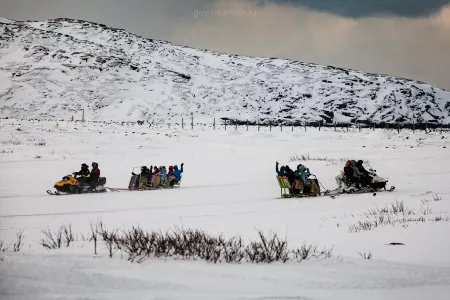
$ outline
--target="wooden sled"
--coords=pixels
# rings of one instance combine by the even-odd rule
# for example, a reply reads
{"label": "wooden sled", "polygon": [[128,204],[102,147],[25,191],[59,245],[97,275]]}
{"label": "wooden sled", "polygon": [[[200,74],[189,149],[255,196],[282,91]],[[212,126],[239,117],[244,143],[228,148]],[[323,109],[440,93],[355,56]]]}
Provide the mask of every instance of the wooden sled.
{"label": "wooden sled", "polygon": [[[292,194],[290,192],[292,186],[287,177],[285,176],[277,176],[277,181],[279,185],[281,192],[281,198],[296,198],[313,197],[320,196],[321,194],[320,187],[318,183],[317,178],[312,179],[308,179],[310,183],[310,186],[314,185],[314,190],[310,187],[306,193]],[[302,183],[298,180],[296,180],[296,189],[298,189],[304,191],[305,189]]]}

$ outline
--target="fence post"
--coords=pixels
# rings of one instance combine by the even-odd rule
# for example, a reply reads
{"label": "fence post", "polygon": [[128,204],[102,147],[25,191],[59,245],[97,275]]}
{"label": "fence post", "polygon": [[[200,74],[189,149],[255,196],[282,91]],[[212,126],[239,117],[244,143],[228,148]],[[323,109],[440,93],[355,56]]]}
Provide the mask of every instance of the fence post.
{"label": "fence post", "polygon": [[347,124],[347,133],[349,130],[349,121]]}
{"label": "fence post", "polygon": [[400,124],[398,122],[398,133],[400,133]]}
{"label": "fence post", "polygon": [[322,121],[319,121],[319,131],[321,131],[321,125]]}
{"label": "fence post", "polygon": [[426,120],[426,132],[428,129],[428,122]]}
{"label": "fence post", "polygon": [[258,133],[260,130],[260,120],[258,118]]}
{"label": "fence post", "polygon": [[192,114],[191,119],[191,128],[193,131],[194,123],[194,119]]}
{"label": "fence post", "polygon": [[415,121],[413,121],[413,133],[415,133]]}
{"label": "fence post", "polygon": [[443,130],[443,119],[441,122],[441,129],[440,133],[442,134]]}
{"label": "fence post", "polygon": [[246,129],[248,132],[248,118],[247,120],[247,124],[246,122],[247,129]]}
{"label": "fence post", "polygon": [[226,132],[227,124],[227,119],[223,120],[225,121],[225,130]]}
{"label": "fence post", "polygon": [[237,130],[237,121],[235,121],[235,130]]}
{"label": "fence post", "polygon": [[294,130],[294,124],[292,122],[292,133]]}
{"label": "fence post", "polygon": [[270,132],[272,127],[272,122],[271,120],[269,124],[270,128]]}
{"label": "fence post", "polygon": [[358,124],[359,132],[361,132],[361,126],[359,121]]}
{"label": "fence post", "polygon": [[283,126],[282,128],[283,124],[281,122],[280,127],[281,133],[283,128]]}
{"label": "fence post", "polygon": [[334,131],[336,131],[336,122],[334,122]]}
{"label": "fence post", "polygon": [[376,123],[373,123],[373,131],[375,131],[376,125]]}
{"label": "fence post", "polygon": [[305,129],[305,133],[307,130],[307,121],[305,121],[304,127]]}

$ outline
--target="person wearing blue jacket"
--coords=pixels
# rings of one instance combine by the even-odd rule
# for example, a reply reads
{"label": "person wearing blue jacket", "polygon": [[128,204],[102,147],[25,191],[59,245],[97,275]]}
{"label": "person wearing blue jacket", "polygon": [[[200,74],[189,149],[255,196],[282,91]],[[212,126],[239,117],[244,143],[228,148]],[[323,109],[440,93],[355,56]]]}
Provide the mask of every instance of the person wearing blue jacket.
{"label": "person wearing blue jacket", "polygon": [[308,184],[307,180],[306,180],[311,174],[309,170],[310,169],[305,166],[300,164],[300,165],[297,166],[296,177],[299,177],[301,181],[304,186],[307,186]]}
{"label": "person wearing blue jacket", "polygon": [[180,168],[179,170],[177,165],[174,165],[174,169],[172,173],[171,173],[168,175],[174,176],[174,180],[171,180],[170,183],[171,187],[172,186],[176,183],[180,182],[181,180],[181,174],[183,173],[183,169],[184,163],[181,164],[181,170]]}

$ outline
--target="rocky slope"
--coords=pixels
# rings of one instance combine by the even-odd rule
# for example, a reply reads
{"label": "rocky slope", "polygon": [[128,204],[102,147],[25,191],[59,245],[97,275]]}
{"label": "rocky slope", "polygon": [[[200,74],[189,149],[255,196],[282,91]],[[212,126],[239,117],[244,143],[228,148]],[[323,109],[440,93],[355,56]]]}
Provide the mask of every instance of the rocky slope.
{"label": "rocky slope", "polygon": [[213,117],[266,122],[271,121],[282,121],[286,123],[308,121],[345,122],[357,120],[375,122],[439,122],[450,123],[450,93],[421,82],[385,75],[370,74],[351,70],[281,59],[238,56],[174,45],[168,42],[146,39],[128,32],[89,22],[67,19],[56,19],[43,22],[22,22],[0,19],[0,117],[31,118],[80,118],[83,108],[87,119],[124,121],[137,120],[147,120],[156,122],[176,121],[193,114],[197,121],[211,121]]}

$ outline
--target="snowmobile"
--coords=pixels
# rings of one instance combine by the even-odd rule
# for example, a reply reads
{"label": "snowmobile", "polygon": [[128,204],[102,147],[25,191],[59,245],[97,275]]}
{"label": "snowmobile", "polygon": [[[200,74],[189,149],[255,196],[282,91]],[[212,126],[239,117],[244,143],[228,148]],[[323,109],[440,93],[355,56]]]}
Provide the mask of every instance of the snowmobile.
{"label": "snowmobile", "polygon": [[84,182],[78,177],[78,179],[74,172],[73,175],[68,175],[64,176],[61,180],[55,183],[54,188],[57,190],[54,192],[47,190],[48,195],[63,195],[60,193],[69,194],[97,193],[106,192],[106,188],[104,186],[106,183],[106,178],[101,176],[96,184],[92,184]]}
{"label": "snowmobile", "polygon": [[381,177],[375,172],[377,171],[370,168],[368,172],[371,179],[369,183],[365,185],[359,183],[358,185],[349,181],[342,170],[339,175],[335,177],[336,182],[338,186],[336,189],[327,194],[331,195],[329,196],[334,196],[338,194],[342,194],[346,193],[350,194],[359,193],[372,193],[376,196],[376,192],[387,191],[391,192],[395,190],[395,186],[391,186],[388,190],[387,185],[388,180]]}

